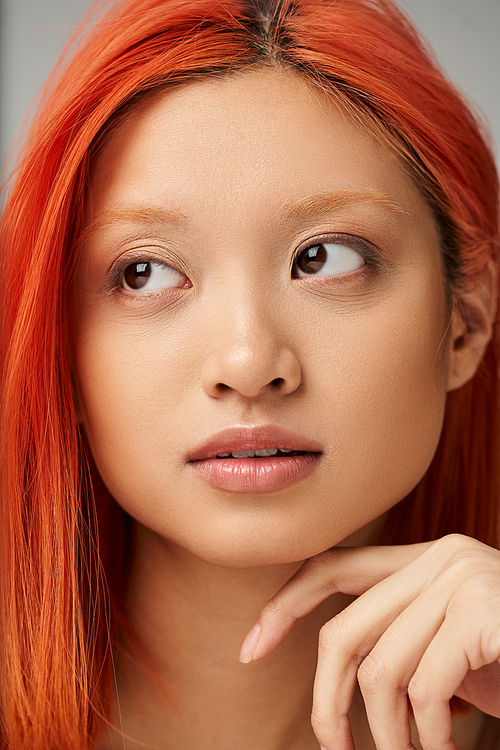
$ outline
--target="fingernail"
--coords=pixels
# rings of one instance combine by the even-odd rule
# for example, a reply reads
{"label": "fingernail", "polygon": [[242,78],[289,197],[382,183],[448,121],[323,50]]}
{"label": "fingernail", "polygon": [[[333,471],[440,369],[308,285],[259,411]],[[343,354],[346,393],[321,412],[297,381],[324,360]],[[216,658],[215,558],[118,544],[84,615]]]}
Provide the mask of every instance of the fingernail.
{"label": "fingernail", "polygon": [[239,658],[240,662],[244,663],[248,663],[251,661],[253,653],[255,649],[259,639],[260,635],[260,626],[257,622],[249,632],[246,637],[242,645]]}

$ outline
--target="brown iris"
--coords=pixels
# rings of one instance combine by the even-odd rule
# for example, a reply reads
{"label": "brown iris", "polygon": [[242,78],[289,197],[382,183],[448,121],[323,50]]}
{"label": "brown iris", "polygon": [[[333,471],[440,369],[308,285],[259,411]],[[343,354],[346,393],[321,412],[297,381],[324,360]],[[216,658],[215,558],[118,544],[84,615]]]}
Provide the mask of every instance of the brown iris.
{"label": "brown iris", "polygon": [[319,244],[307,248],[306,250],[301,253],[297,259],[297,266],[304,274],[311,274],[321,269],[327,258],[327,253],[323,244]]}
{"label": "brown iris", "polygon": [[147,262],[140,262],[138,263],[134,263],[126,267],[124,274],[124,281],[130,289],[137,290],[144,287],[151,275],[151,263]]}

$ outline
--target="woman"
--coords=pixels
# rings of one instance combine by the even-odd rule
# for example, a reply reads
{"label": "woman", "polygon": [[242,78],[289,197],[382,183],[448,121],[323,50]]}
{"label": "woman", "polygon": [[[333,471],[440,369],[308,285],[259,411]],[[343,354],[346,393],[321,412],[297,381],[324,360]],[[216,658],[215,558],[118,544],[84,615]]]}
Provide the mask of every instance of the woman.
{"label": "woman", "polygon": [[498,181],[490,151],[472,114],[426,53],[415,33],[391,2],[355,0],[274,3],[135,0],[114,5],[73,53],[33,130],[5,207],[2,230],[2,741],[6,748],[294,748],[408,748],[414,713],[413,737],[426,750],[453,748],[450,700],[465,699],[472,706],[453,719],[456,748],[497,747],[495,716],[500,716],[500,555],[498,547]]}

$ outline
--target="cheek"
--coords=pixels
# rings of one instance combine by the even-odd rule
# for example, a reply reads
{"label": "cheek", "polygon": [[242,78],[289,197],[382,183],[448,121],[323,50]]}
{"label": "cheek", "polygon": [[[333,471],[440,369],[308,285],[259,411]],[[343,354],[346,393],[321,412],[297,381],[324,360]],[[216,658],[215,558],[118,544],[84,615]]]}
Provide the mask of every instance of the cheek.
{"label": "cheek", "polygon": [[419,295],[417,289],[412,289],[413,294],[377,306],[372,315],[359,317],[353,324],[337,330],[330,338],[331,346],[321,358],[323,409],[315,411],[318,419],[322,413],[332,436],[330,456],[334,475],[341,467],[348,479],[350,496],[361,517],[367,521],[389,509],[413,489],[428,468],[436,449],[441,432],[446,401],[446,349],[443,333],[446,328],[445,299],[441,286],[429,279]]}
{"label": "cheek", "polygon": [[197,437],[199,397],[196,387],[200,383],[193,376],[196,361],[202,354],[193,347],[196,337],[187,333],[185,324],[174,325],[162,319],[161,323],[135,313],[129,317],[121,311],[116,315],[107,311],[100,315],[98,306],[90,305],[80,311],[74,350],[78,387],[81,399],[83,421],[94,460],[104,482],[115,499],[132,515],[148,525],[147,514],[157,503],[165,508],[166,498],[175,494],[183,465],[183,455]]}
{"label": "cheek", "polygon": [[178,415],[176,409],[187,374],[182,353],[174,340],[169,341],[167,347],[161,345],[166,336],[150,331],[137,334],[137,327],[106,319],[94,319],[90,317],[81,321],[76,352],[78,384],[81,395],[84,423],[97,465],[111,490],[116,478],[128,476],[135,457],[143,461],[146,455],[150,461],[157,449],[157,430],[162,427],[162,439],[173,442],[176,434]]}

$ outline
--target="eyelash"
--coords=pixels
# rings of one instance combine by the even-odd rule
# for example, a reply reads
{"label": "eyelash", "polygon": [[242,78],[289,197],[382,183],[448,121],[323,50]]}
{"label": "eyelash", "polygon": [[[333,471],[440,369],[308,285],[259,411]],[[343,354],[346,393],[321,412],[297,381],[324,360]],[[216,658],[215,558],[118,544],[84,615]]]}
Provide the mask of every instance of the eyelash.
{"label": "eyelash", "polygon": [[[298,247],[291,260],[290,272],[292,271],[302,253],[316,245],[333,243],[343,245],[359,252],[366,262],[366,267],[371,267],[375,269],[380,269],[382,265],[380,254],[372,243],[353,235],[338,233],[317,236],[309,239]],[[156,263],[173,268],[182,274],[184,272],[176,267],[165,262],[165,258],[149,252],[145,252],[132,254],[122,259],[109,273],[109,280],[107,285],[110,291],[123,291],[122,282],[125,271],[129,265],[148,262]],[[155,294],[160,292],[145,292],[132,295],[137,297]],[[323,280],[338,277],[319,276]],[[316,274],[311,274],[310,279],[319,278]],[[177,289],[182,287],[173,287],[171,289]],[[297,275],[291,278],[299,278]]]}
{"label": "eyelash", "polygon": [[[163,266],[172,268],[182,274],[183,272],[175,266],[165,262],[165,258],[150,252],[138,252],[122,258],[115,266],[111,268],[107,285],[110,291],[123,291],[122,283],[125,272],[128,266],[141,263],[157,263]],[[155,294],[155,292],[147,292],[142,295],[150,294]],[[138,294],[133,296],[142,296]]]}
{"label": "eyelash", "polygon": [[[368,241],[354,235],[339,233],[332,233],[317,236],[300,245],[292,257],[291,265],[291,269],[293,269],[301,255],[308,249],[321,244],[336,244],[343,245],[358,252],[364,258],[367,267],[371,267],[375,269],[380,269],[382,265],[380,253],[374,245]],[[320,279],[336,278],[340,278],[341,274],[337,277],[319,276]],[[311,275],[311,279],[319,277],[316,275]],[[351,274],[342,274],[343,277]],[[297,276],[292,278],[298,278]]]}

